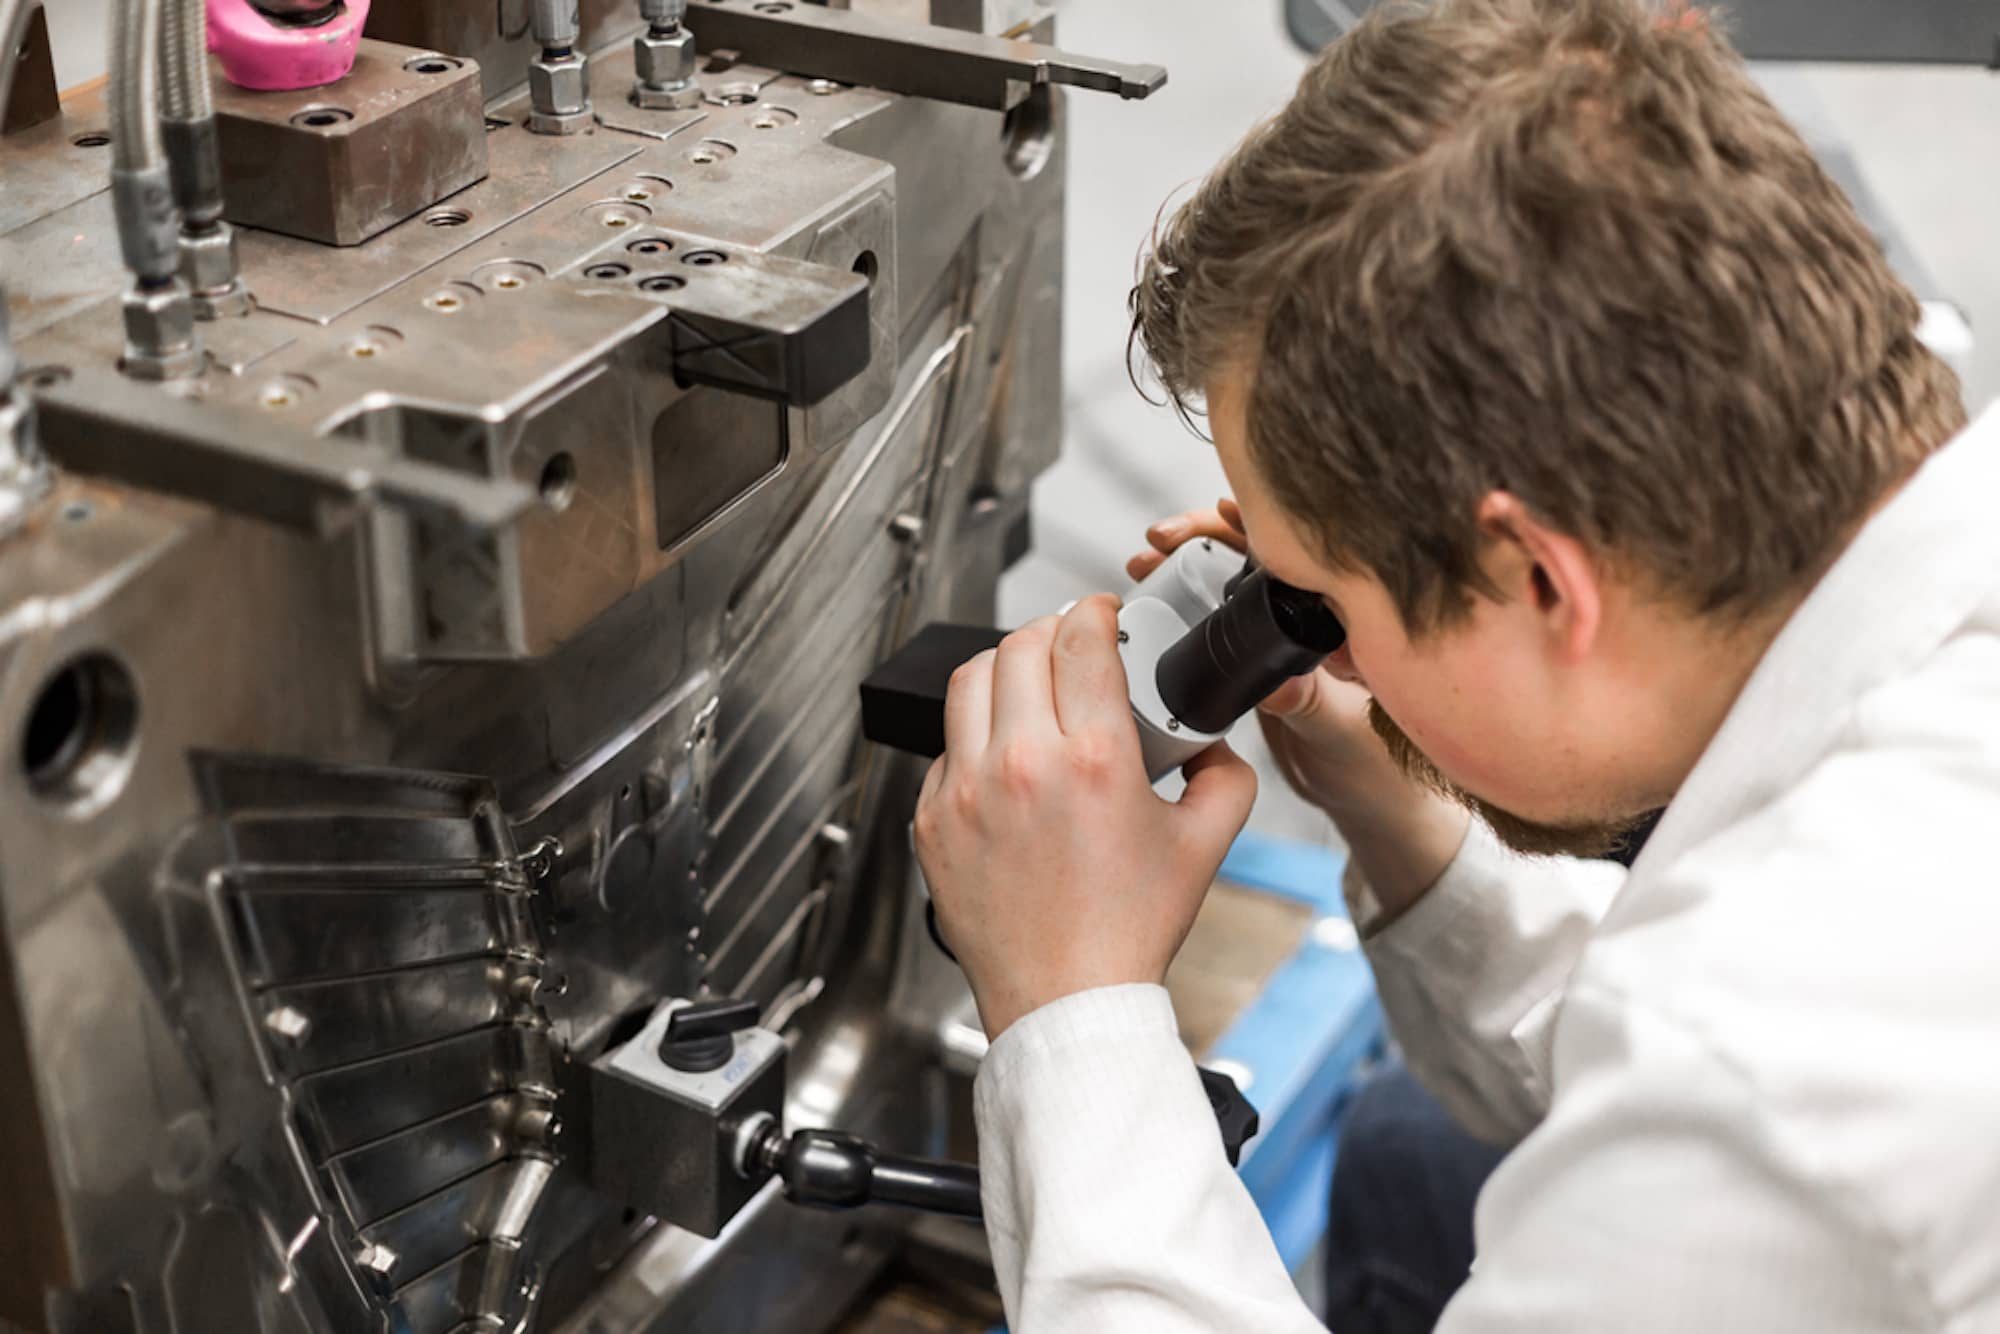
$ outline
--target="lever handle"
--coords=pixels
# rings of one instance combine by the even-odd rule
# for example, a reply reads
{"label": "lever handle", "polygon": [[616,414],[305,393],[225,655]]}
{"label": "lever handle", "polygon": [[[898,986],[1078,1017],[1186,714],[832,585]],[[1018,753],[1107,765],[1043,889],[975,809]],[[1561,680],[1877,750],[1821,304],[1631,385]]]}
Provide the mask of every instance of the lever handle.
{"label": "lever handle", "polygon": [[829,1130],[803,1130],[780,1142],[772,1141],[762,1151],[763,1164],[782,1179],[786,1198],[796,1204],[832,1209],[849,1209],[872,1203],[887,1203],[974,1219],[981,1218],[979,1175],[975,1166],[884,1154],[858,1136]]}

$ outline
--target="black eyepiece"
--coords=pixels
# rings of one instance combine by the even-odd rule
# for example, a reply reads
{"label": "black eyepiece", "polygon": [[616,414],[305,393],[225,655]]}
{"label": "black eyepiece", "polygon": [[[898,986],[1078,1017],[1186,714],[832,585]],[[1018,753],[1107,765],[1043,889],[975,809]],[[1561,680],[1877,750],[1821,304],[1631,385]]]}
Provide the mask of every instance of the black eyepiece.
{"label": "black eyepiece", "polygon": [[1207,733],[1221,733],[1287,680],[1309,671],[1345,643],[1345,629],[1317,596],[1272,578],[1265,570],[1258,569],[1236,579],[1223,603],[1159,657],[1155,679],[1163,703],[1181,723]]}

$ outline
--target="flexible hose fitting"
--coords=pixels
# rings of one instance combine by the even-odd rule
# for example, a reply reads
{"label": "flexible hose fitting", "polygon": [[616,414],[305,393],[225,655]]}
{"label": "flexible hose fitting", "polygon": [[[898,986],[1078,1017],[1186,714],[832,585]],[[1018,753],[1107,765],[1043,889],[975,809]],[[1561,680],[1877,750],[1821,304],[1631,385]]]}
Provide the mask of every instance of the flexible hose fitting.
{"label": "flexible hose fitting", "polygon": [[110,106],[113,140],[112,192],[123,256],[136,281],[123,300],[126,337],[124,369],[135,377],[157,379],[193,374],[201,364],[189,293],[177,276],[180,254],[178,218],[157,111],[162,14],[160,0],[121,0],[112,8]]}
{"label": "flexible hose fitting", "polygon": [[203,320],[248,312],[250,302],[240,275],[235,235],[223,218],[225,203],[218,130],[213,101],[207,52],[206,0],[166,0],[161,52],[162,134],[176,204],[180,210],[179,269],[192,292],[195,314]]}

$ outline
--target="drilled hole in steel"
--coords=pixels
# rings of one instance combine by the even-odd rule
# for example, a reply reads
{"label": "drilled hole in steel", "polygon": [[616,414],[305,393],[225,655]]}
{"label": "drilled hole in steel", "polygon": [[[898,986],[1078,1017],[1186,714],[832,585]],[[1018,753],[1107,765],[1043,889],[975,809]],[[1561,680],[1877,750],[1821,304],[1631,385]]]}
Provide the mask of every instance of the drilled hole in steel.
{"label": "drilled hole in steel", "polygon": [[33,368],[23,373],[23,378],[30,387],[36,389],[46,389],[54,387],[68,380],[72,373],[68,367],[59,365],[47,365]]}
{"label": "drilled hole in steel", "polygon": [[517,290],[525,285],[525,281],[517,275],[507,274],[499,277],[494,280],[495,287],[502,290]]}
{"label": "drilled hole in steel", "polygon": [[871,285],[878,275],[879,263],[873,250],[865,250],[857,256],[852,266],[852,271],[864,277]]}
{"label": "drilled hole in steel", "polygon": [[585,270],[585,276],[594,280],[615,281],[629,276],[631,271],[628,266],[618,263],[603,263],[591,266]]}
{"label": "drilled hole in steel", "polygon": [[292,126],[316,129],[325,129],[354,120],[353,112],[337,107],[319,107],[306,109],[294,115],[289,122]]}
{"label": "drilled hole in steel", "polygon": [[818,78],[809,81],[806,87],[810,94],[817,96],[829,96],[844,91],[845,85],[828,79]]}
{"label": "drilled hole in steel", "polygon": [[690,265],[703,267],[724,264],[727,260],[727,256],[722,252],[711,250],[702,250],[689,253],[683,257],[683,262]]}
{"label": "drilled hole in steel", "polygon": [[101,130],[92,130],[77,135],[71,141],[74,146],[88,148],[99,148],[111,145],[112,139],[108,132]]}
{"label": "drilled hole in steel", "polygon": [[748,90],[723,91],[716,99],[724,105],[734,106],[747,105],[754,103],[757,99],[756,92]]}
{"label": "drilled hole in steel", "polygon": [[488,116],[485,121],[485,127],[488,132],[492,132],[510,127],[513,123],[505,118]]}
{"label": "drilled hole in steel", "polygon": [[777,106],[767,106],[760,109],[757,115],[750,122],[753,128],[763,130],[783,128],[796,122],[798,118],[797,113],[788,108]]}
{"label": "drilled hole in steel", "polygon": [[425,214],[423,220],[426,225],[432,227],[456,227],[468,224],[471,220],[471,215],[462,209],[440,208]]}
{"label": "drilled hole in steel", "polygon": [[539,491],[544,504],[554,511],[560,512],[568,507],[574,497],[577,485],[578,473],[573,456],[566,451],[551,457],[544,466],[539,479]]}
{"label": "drilled hole in steel", "polygon": [[672,242],[663,238],[643,238],[629,244],[626,249],[631,253],[648,256],[664,254],[673,250]]}
{"label": "drilled hole in steel", "polygon": [[106,801],[123,782],[136,744],[137,691],[128,670],[104,653],[90,653],[71,660],[45,683],[32,705],[22,733],[19,757],[30,788],[41,798],[70,806]]}
{"label": "drilled hole in steel", "polygon": [[605,217],[604,224],[607,228],[618,229],[627,227],[631,225],[631,220],[621,215],[612,214]]}
{"label": "drilled hole in steel", "polygon": [[793,8],[792,4],[784,2],[784,0],[772,0],[768,3],[760,3],[753,6],[754,10],[759,13],[773,15],[787,13]]}
{"label": "drilled hole in steel", "polygon": [[404,64],[404,68],[409,71],[425,75],[442,75],[462,67],[463,62],[451,57],[434,54],[428,54],[412,58]]}
{"label": "drilled hole in steel", "polygon": [[685,280],[675,275],[661,275],[647,278],[640,283],[642,290],[653,292],[662,292],[679,290],[685,286]]}

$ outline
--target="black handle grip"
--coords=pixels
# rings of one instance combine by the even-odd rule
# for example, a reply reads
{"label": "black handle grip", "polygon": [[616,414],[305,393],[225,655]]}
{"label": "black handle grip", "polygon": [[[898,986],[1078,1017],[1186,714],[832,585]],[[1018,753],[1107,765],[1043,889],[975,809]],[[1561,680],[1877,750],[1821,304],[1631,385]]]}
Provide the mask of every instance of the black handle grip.
{"label": "black handle grip", "polygon": [[775,1169],[784,1184],[785,1197],[793,1203],[829,1209],[849,1209],[872,1203],[892,1204],[974,1219],[982,1217],[978,1169],[969,1165],[881,1154],[868,1142],[850,1134],[822,1129],[795,1132],[776,1154]]}

